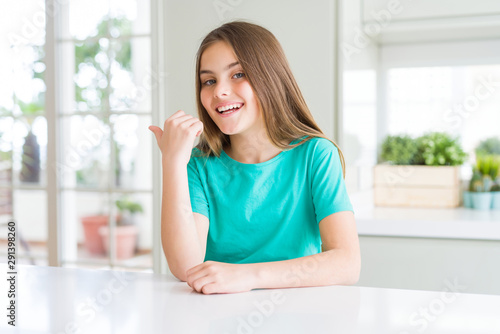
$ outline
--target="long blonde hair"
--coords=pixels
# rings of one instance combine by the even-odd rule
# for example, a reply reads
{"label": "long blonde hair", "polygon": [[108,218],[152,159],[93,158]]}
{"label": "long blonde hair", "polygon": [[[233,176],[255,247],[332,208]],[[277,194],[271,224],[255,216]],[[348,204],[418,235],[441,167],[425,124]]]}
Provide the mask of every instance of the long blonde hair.
{"label": "long blonde hair", "polygon": [[[200,94],[202,85],[200,79],[200,63],[203,52],[210,46],[217,42],[222,41],[231,46],[255,94],[263,115],[267,135],[273,145],[283,150],[290,149],[295,147],[314,137],[324,138],[332,142],[338,149],[344,176],[345,179],[345,161],[342,152],[337,144],[325,136],[315,121],[294,78],[283,50],[279,42],[273,34],[265,28],[248,22],[234,21],[223,25],[210,32],[203,40],[197,53],[196,66],[196,95],[198,111],[198,117],[205,126],[197,147],[206,156],[214,155],[219,157],[224,146],[230,144],[229,137],[221,131],[213,121],[202,104]],[[309,137],[293,145],[289,145],[290,142],[305,136]]]}

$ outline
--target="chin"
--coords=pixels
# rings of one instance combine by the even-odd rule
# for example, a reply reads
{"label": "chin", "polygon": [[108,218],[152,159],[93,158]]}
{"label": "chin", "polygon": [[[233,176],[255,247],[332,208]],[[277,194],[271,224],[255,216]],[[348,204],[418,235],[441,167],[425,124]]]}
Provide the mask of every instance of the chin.
{"label": "chin", "polygon": [[237,134],[237,131],[234,129],[220,128],[222,127],[218,126],[219,130],[226,135],[232,135]]}
{"label": "chin", "polygon": [[224,132],[224,134],[229,136],[232,135],[237,134],[237,132],[235,131],[225,131],[221,129],[220,129],[223,134]]}

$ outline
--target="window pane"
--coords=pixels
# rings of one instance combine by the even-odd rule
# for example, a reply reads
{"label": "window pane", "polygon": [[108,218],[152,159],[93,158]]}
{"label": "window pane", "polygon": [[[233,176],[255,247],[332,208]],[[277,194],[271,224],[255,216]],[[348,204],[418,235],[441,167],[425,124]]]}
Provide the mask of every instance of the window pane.
{"label": "window pane", "polygon": [[[150,69],[150,37],[134,38],[132,36],[149,32],[149,2],[141,2],[139,7],[137,1],[111,1],[111,7],[101,6],[99,2],[91,3],[76,1],[71,3],[71,13],[77,16],[83,16],[78,8],[84,11],[93,6],[100,8],[90,15],[91,19],[80,22],[71,20],[73,35],[81,39],[90,38],[76,43],[73,51],[69,49],[67,43],[63,44],[64,60],[68,63],[62,66],[69,70],[74,57],[74,92],[68,91],[69,95],[74,97],[73,103],[63,103],[64,113],[72,110],[83,111],[116,110],[150,111],[151,107],[151,84],[153,76]],[[66,74],[66,80],[70,77]]]}
{"label": "window pane", "polygon": [[11,130],[5,133],[6,138],[12,140],[12,156],[14,180],[15,184],[35,185],[39,185],[43,186],[46,182],[46,175],[45,171],[46,163],[47,137],[47,123],[44,117],[39,116],[34,118],[21,118],[13,122]]}
{"label": "window pane", "polygon": [[149,112],[151,108],[151,91],[154,87],[153,84],[157,85],[159,80],[163,79],[161,75],[153,74],[151,70],[151,65],[150,42],[149,38],[134,38],[130,39],[113,40],[111,43],[110,59],[111,67],[111,83],[110,106],[112,110],[122,111],[123,110],[130,110],[136,112]]}
{"label": "window pane", "polygon": [[[112,37],[127,35],[142,35],[150,33],[150,6],[149,1],[125,0],[113,0],[109,1],[93,0],[70,0],[68,9],[65,1],[62,5],[69,13],[69,32],[63,31],[63,39],[74,38],[80,40],[97,36],[102,30],[102,23],[104,18],[110,19],[110,31]],[[126,27],[122,25],[125,20],[130,23]]]}
{"label": "window pane", "polygon": [[[43,46],[45,42],[45,17],[43,0],[20,0],[6,3],[0,22],[0,64],[0,110],[0,115],[13,113],[15,104],[43,104],[45,88],[43,80],[43,73],[45,69],[43,62]],[[22,108],[25,113],[34,111]],[[17,108],[18,114],[21,110]]]}
{"label": "window pane", "polygon": [[343,150],[347,163],[353,165],[372,164],[376,163],[376,72],[368,70],[359,70],[357,71],[345,71],[343,74],[344,83],[343,90],[343,108],[344,140],[347,149]]}
{"label": "window pane", "polygon": [[61,209],[62,235],[63,261],[72,263],[80,261],[90,261],[104,264],[108,264],[107,255],[104,249],[103,242],[99,232],[100,228],[108,225],[110,213],[109,197],[107,193],[93,192],[81,192],[70,190],[61,192]]}
{"label": "window pane", "polygon": [[[11,186],[12,182],[12,152],[13,138],[14,134],[13,129],[14,119],[10,117],[0,117],[0,186]],[[0,206],[5,206],[8,204],[7,199],[7,194],[3,195],[0,195],[4,200],[0,199]],[[2,210],[0,207],[0,213]]]}
{"label": "window pane", "polygon": [[99,29],[104,17],[108,16],[109,6],[109,1],[93,0],[70,0],[67,5],[65,1],[62,6],[68,16],[69,13],[69,30],[63,29],[61,33],[64,39],[73,38],[81,40],[91,37],[97,36],[99,33]]}
{"label": "window pane", "polygon": [[430,129],[430,124],[435,123],[440,119],[444,110],[452,104],[453,84],[452,67],[435,67],[433,68],[401,68],[389,70],[388,75],[388,127],[390,133],[406,133],[417,136]]}
{"label": "window pane", "polygon": [[[155,76],[151,74],[151,57],[149,1],[124,0],[120,1],[110,0],[105,2],[73,0],[65,7],[70,16],[62,21],[70,27],[60,44],[63,53],[59,84],[63,91],[60,95],[60,150],[59,175],[63,189],[61,207],[65,230],[64,235],[65,265],[92,266],[151,267],[151,235],[148,231],[150,224],[143,227],[141,220],[145,217],[150,222],[152,197],[149,193],[152,189],[151,163],[152,159],[152,138],[147,128],[151,123],[151,91]],[[106,249],[118,244],[123,232],[127,229],[135,235],[134,249],[124,257],[118,247],[110,253]],[[141,211],[133,214],[133,224],[124,223],[121,214],[123,210],[117,205],[117,200],[126,200],[141,207]],[[102,249],[93,252],[88,246],[87,225],[93,225],[98,224],[94,231]],[[142,260],[136,260],[139,253]],[[131,195],[125,196],[120,191]],[[143,190],[144,194],[136,193]]]}
{"label": "window pane", "polygon": [[23,190],[13,190],[14,213],[14,217],[16,224],[18,248],[18,256],[21,263],[29,264],[46,265],[47,261],[47,199],[45,191]]}
{"label": "window pane", "polygon": [[126,115],[111,115],[110,121],[113,126],[116,158],[116,186],[122,188],[131,189],[152,190],[151,164],[152,160],[152,141],[151,134],[147,127],[151,124],[151,116]]}
{"label": "window pane", "polygon": [[[0,21],[0,103],[0,129],[0,217],[0,224],[6,223],[8,218],[14,218],[17,225],[18,263],[43,265],[47,264],[47,216],[46,211],[47,201],[45,192],[36,190],[15,189],[19,186],[33,188],[43,186],[45,179],[47,124],[44,114],[44,104],[46,87],[44,81],[45,66],[44,62],[45,26],[45,2],[41,0],[21,0],[4,3]],[[0,237],[0,244],[4,245],[6,233]],[[2,247],[2,254],[7,248]]]}
{"label": "window pane", "polygon": [[[130,24],[127,30],[120,29],[123,31],[122,35],[127,34],[137,35],[150,34],[150,1],[124,0],[110,0],[110,17],[115,18],[126,18]],[[117,21],[113,20],[111,27],[121,28],[117,25]],[[118,23],[122,23],[119,20]]]}
{"label": "window pane", "polygon": [[63,119],[61,129],[64,140],[61,146],[62,152],[61,156],[62,160],[57,166],[63,187],[89,187],[106,189],[109,184],[110,156],[109,133],[109,125],[107,121],[91,115],[84,116],[72,116]]}
{"label": "window pane", "polygon": [[117,264],[121,266],[132,267],[143,267],[148,268],[152,267],[152,234],[152,194],[136,194],[130,195],[115,194],[115,203],[118,215],[115,242],[116,248]]}
{"label": "window pane", "polygon": [[75,71],[74,80],[75,94],[74,109],[81,111],[85,111],[107,109],[108,105],[109,95],[108,87],[109,81],[109,70],[110,66],[108,57],[109,39],[105,38],[101,38],[97,41],[92,40],[75,44],[74,54],[75,58]]}
{"label": "window pane", "polygon": [[1,118],[2,122],[0,126],[0,158],[4,161],[10,161],[14,180],[16,184],[25,183],[31,186],[43,185],[45,181],[45,165],[47,134],[47,122],[43,116],[46,87],[44,81],[45,64],[44,63],[45,21],[44,0],[20,1],[8,3],[7,15],[3,15],[0,21],[0,35],[4,37],[0,41],[0,97],[0,115],[12,115],[16,118]]}
{"label": "window pane", "polygon": [[351,195],[357,192],[372,188],[372,167],[376,162],[377,153],[376,138],[377,114],[376,107],[376,74],[374,70],[347,70],[343,72],[343,121],[343,145],[342,149],[346,164],[346,185],[347,189]]}
{"label": "window pane", "polygon": [[110,263],[110,254],[111,234],[108,223],[111,211],[111,217],[115,217],[111,224],[115,224],[114,238],[116,259],[115,264],[122,266],[152,267],[152,258],[151,254],[152,244],[152,208],[152,198],[150,194],[135,194],[131,195],[115,194],[111,197],[105,193],[92,192],[62,191],[62,197],[63,209],[62,213],[63,231],[63,251],[65,263],[92,263],[104,265]]}
{"label": "window pane", "polygon": [[[123,38],[118,40],[102,37],[98,39],[75,43],[74,50],[70,50],[66,42],[62,50],[66,57],[74,57],[75,61],[73,81],[74,93],[68,90],[68,94],[73,94],[74,100],[70,106],[64,105],[65,113],[72,110],[83,111],[92,111],[111,110],[118,111],[131,110],[135,112],[149,112],[151,108],[151,91],[164,76],[151,72],[150,51],[150,38]],[[64,67],[70,69],[69,62]]]}
{"label": "window pane", "polygon": [[418,136],[428,131],[445,131],[453,135],[460,137],[465,150],[471,152],[482,139],[499,135],[498,126],[500,122],[500,90],[495,88],[496,82],[500,81],[500,65],[484,65],[480,66],[467,66],[412,68],[396,68],[388,71],[388,84],[387,107],[390,134],[407,133],[414,136]]}

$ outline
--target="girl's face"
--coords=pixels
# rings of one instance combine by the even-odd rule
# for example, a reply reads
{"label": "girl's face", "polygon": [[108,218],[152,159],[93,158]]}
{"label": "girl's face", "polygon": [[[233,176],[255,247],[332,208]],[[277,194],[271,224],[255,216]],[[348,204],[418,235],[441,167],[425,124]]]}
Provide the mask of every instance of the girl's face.
{"label": "girl's face", "polygon": [[251,134],[263,127],[262,115],[252,88],[245,75],[235,55],[231,46],[224,42],[220,41],[215,43],[206,49],[201,56],[200,65],[200,77],[201,87],[200,98],[203,105],[212,119],[223,133],[227,135],[246,134]]}

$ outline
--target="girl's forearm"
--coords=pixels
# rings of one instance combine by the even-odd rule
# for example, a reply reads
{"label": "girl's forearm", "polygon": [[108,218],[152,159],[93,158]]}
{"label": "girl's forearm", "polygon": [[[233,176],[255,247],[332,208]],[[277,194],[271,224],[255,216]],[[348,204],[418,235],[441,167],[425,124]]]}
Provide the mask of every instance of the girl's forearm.
{"label": "girl's forearm", "polygon": [[337,285],[348,285],[356,283],[359,279],[360,265],[360,261],[358,256],[342,249],[334,249],[320,253],[304,257],[288,260],[273,262],[249,264],[253,269],[255,284],[255,288],[282,288],[303,287]]}
{"label": "girl's forearm", "polygon": [[179,164],[174,161],[169,161],[164,159],[162,163],[163,171],[163,185],[162,200],[161,223],[161,237],[163,249],[170,269],[173,275],[183,281],[186,281],[186,270],[203,262],[204,252],[201,248],[191,207],[188,184],[187,168],[185,164]]}

